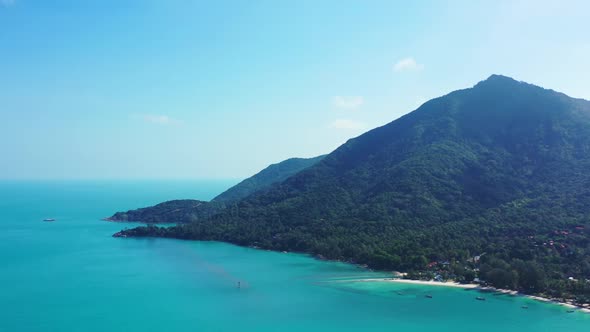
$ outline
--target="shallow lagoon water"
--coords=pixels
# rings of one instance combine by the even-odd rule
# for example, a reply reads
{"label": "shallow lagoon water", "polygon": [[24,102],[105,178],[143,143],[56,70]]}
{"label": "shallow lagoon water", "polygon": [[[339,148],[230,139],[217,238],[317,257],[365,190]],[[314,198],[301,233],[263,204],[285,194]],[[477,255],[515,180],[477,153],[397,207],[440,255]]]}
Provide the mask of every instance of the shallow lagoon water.
{"label": "shallow lagoon water", "polygon": [[[354,279],[384,276],[342,263],[318,261],[305,255],[277,253],[212,242],[197,242],[162,239],[123,239],[110,237],[114,232],[134,224],[108,223],[99,219],[117,211],[144,206],[175,198],[210,199],[236,181],[157,181],[135,182],[46,181],[42,182],[0,182],[0,331],[319,331],[586,331],[590,330],[590,315],[578,312],[568,315],[566,308],[519,297],[485,294],[487,301],[475,301],[480,294],[473,290],[389,283],[354,282]],[[48,217],[56,218],[56,222],[41,222]],[[530,309],[520,309],[525,303]]]}

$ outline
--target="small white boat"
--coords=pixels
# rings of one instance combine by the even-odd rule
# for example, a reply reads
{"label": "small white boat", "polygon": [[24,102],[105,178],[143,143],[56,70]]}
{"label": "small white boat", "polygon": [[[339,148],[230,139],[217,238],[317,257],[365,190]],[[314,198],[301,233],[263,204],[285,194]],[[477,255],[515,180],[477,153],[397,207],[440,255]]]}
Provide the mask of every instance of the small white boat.
{"label": "small white boat", "polygon": [[57,220],[53,218],[52,218],[46,218],[42,220],[45,222],[52,222]]}

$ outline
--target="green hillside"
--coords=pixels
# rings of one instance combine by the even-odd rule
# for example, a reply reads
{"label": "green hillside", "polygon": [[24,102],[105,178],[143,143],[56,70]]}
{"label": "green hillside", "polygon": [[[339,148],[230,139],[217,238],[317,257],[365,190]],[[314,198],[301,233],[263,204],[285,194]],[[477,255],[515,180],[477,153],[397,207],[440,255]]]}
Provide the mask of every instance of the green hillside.
{"label": "green hillside", "polygon": [[579,302],[590,302],[590,250],[590,167],[590,102],[501,76],[494,75],[471,88],[454,92],[426,103],[416,110],[390,123],[350,140],[316,164],[265,190],[246,197],[222,212],[201,222],[168,229],[140,228],[123,232],[128,236],[157,236],[204,240],[216,240],[271,249],[304,252],[327,258],[366,264],[377,269],[400,270],[424,277],[439,274],[455,279],[470,281],[476,276],[495,286],[554,296],[575,296]]}

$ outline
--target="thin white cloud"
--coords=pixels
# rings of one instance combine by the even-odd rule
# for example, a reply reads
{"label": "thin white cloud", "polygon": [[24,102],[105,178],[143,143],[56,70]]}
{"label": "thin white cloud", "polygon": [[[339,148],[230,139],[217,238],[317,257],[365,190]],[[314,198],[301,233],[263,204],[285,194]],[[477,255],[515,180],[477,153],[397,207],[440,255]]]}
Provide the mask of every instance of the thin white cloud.
{"label": "thin white cloud", "polygon": [[10,6],[14,4],[16,0],[0,0],[0,6],[6,6],[6,7]]}
{"label": "thin white cloud", "polygon": [[335,129],[354,130],[359,130],[367,128],[366,124],[358,121],[347,119],[337,119],[330,124],[330,127]]}
{"label": "thin white cloud", "polygon": [[147,114],[142,116],[143,120],[150,123],[161,125],[169,125],[180,124],[181,122],[168,116],[164,115]]}
{"label": "thin white cloud", "polygon": [[408,57],[398,61],[393,67],[393,71],[397,72],[408,71],[419,71],[423,69],[424,69],[424,65],[422,64],[417,63],[415,59],[412,57]]}
{"label": "thin white cloud", "polygon": [[333,99],[333,104],[336,108],[343,109],[353,110],[356,109],[362,105],[365,99],[361,96],[334,96]]}
{"label": "thin white cloud", "polygon": [[182,123],[182,121],[172,118],[166,115],[156,114],[133,114],[132,113],[131,118],[135,119],[149,123],[151,123],[163,126],[173,125],[177,125]]}

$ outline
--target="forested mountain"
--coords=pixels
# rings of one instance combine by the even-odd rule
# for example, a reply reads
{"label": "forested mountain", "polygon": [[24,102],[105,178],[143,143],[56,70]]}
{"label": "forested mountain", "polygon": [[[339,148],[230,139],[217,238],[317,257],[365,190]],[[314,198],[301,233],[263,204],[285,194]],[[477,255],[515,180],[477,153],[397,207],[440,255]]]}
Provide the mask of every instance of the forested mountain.
{"label": "forested mountain", "polygon": [[590,299],[590,246],[590,102],[501,76],[494,75],[471,88],[454,92],[427,102],[416,110],[390,123],[350,140],[315,164],[265,190],[250,195],[217,214],[200,222],[173,228],[142,227],[120,233],[126,236],[157,236],[204,240],[216,240],[277,250],[305,252],[328,258],[367,264],[374,268],[445,274],[457,279],[471,280],[476,275],[494,285],[534,293],[544,292],[553,296],[576,296],[581,303]]}
{"label": "forested mountain", "polygon": [[161,203],[154,206],[136,209],[123,212],[118,212],[105,220],[111,221],[133,221],[149,223],[183,223],[194,222],[209,218],[213,215],[218,213],[226,207],[222,204],[216,204],[204,201],[188,199],[174,200]]}
{"label": "forested mountain", "polygon": [[291,158],[276,164],[272,164],[258,173],[251,177],[246,179],[222,193],[213,199],[212,202],[234,202],[246,197],[253,193],[271,186],[272,185],[281,182],[304,169],[309,167],[320,161],[325,156],[320,156],[312,158]]}
{"label": "forested mountain", "polygon": [[183,223],[194,222],[209,218],[213,215],[219,213],[228,206],[251,194],[268,188],[272,185],[283,181],[290,176],[320,161],[325,156],[320,156],[312,158],[291,158],[281,162],[269,166],[258,173],[244,180],[216,197],[210,202],[187,199],[164,202],[151,207],[142,208],[125,212],[117,212],[106,220],[113,221],[139,221],[149,223]]}

